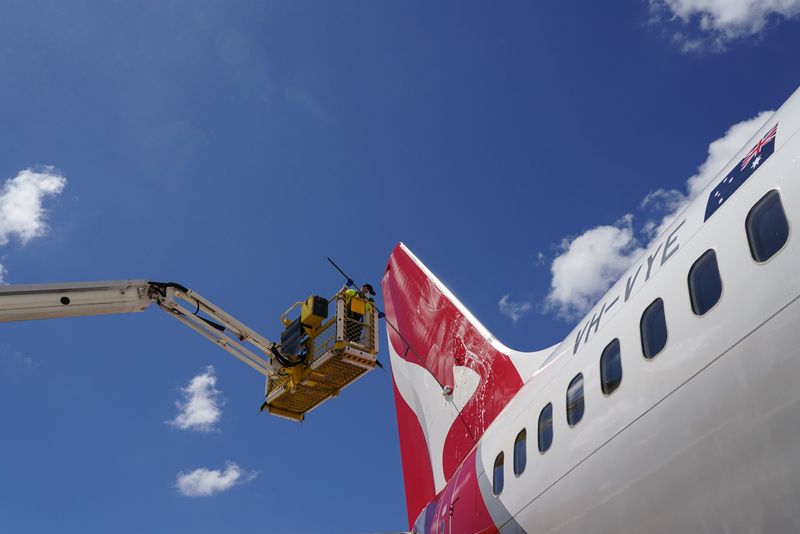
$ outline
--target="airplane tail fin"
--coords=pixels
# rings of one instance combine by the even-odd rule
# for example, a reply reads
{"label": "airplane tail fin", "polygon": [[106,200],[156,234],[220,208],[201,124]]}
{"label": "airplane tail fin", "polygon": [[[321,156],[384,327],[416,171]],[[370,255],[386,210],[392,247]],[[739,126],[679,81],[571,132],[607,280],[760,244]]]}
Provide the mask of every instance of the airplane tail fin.
{"label": "airplane tail fin", "polygon": [[382,282],[396,405],[409,525],[444,486],[493,420],[523,385],[523,378],[511,359],[512,351],[497,341],[430,271],[401,242],[392,251]]}

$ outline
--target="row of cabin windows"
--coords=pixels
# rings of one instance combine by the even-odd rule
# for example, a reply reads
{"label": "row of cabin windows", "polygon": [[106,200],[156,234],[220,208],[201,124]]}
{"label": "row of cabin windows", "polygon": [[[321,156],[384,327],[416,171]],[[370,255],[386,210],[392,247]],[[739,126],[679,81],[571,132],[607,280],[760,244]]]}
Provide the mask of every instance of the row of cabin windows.
{"label": "row of cabin windows", "polygon": [[[745,224],[751,255],[756,262],[764,263],[781,250],[788,240],[789,226],[778,190],[771,190],[750,209]],[[722,283],[716,253],[710,248],[698,258],[689,270],[688,287],[693,314],[703,316],[719,302],[722,292]],[[663,300],[657,297],[643,312],[640,323],[640,334],[643,356],[647,359],[652,359],[660,353],[666,345],[668,335]],[[600,358],[601,389],[604,395],[609,396],[620,386],[622,378],[621,351],[619,339],[614,339],[604,349]],[[566,416],[568,425],[573,428],[582,418],[585,410],[583,376],[580,372],[571,381],[566,390]],[[553,403],[548,403],[540,412],[538,423],[538,448],[541,454],[549,450],[553,440]],[[513,469],[516,476],[521,475],[526,465],[526,430],[522,429],[515,439]],[[496,458],[493,471],[493,491],[497,495],[502,491],[504,482],[503,475],[504,455],[502,451]]]}

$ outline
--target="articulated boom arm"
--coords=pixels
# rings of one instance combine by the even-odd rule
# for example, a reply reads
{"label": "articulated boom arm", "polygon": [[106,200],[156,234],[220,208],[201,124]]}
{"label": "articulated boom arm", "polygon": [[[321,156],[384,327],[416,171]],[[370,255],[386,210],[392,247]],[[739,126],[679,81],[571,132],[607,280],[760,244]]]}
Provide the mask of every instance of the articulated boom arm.
{"label": "articulated boom arm", "polygon": [[266,377],[277,371],[271,357],[275,344],[268,340],[198,294],[178,284],[153,282],[142,280],[28,285],[0,286],[0,322],[17,321],[137,312],[143,311],[152,303],[227,351]]}
{"label": "articulated boom arm", "polygon": [[[180,284],[132,280],[124,281],[0,286],[0,322],[139,312],[143,311],[153,303],[266,377],[265,403],[260,408],[274,415],[302,421],[307,413],[329,399],[336,397],[342,390],[377,365],[377,310],[363,299],[352,297],[346,309],[343,297],[338,295],[330,301],[312,296],[303,306],[311,314],[291,321],[280,337],[287,339],[285,346],[271,342],[198,294]],[[328,318],[328,304],[335,302],[335,316]],[[310,323],[301,322],[306,316]]]}

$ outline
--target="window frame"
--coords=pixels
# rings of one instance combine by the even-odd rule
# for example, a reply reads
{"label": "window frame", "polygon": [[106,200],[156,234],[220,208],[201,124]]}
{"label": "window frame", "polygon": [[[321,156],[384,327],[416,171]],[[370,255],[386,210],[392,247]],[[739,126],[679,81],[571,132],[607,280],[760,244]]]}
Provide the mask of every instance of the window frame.
{"label": "window frame", "polygon": [[[572,428],[578,425],[582,420],[584,418],[586,406],[585,397],[585,380],[583,374],[579,372],[578,374],[574,376],[567,387],[565,396],[566,398],[566,408],[565,412],[568,426]],[[574,423],[570,421],[570,399],[569,395],[574,383],[579,380],[581,382],[580,386],[581,392],[580,399],[581,409],[580,416]]]}
{"label": "window frame", "polygon": [[[719,258],[717,254],[716,249],[712,247],[701,254],[690,267],[687,277],[687,283],[690,300],[690,306],[694,315],[697,317],[704,317],[711,311],[718,306],[722,299],[725,289],[725,284],[723,283],[721,271],[719,267]],[[720,293],[715,303],[701,314],[699,314],[695,308],[695,301],[692,280],[692,275],[699,262],[709,254],[713,254],[720,285]]]}
{"label": "window frame", "polygon": [[[781,188],[775,187],[770,189],[759,198],[749,209],[745,218],[744,227],[745,225],[745,235],[747,239],[750,255],[750,259],[757,265],[764,265],[768,263],[786,248],[792,236],[792,227],[782,199]],[[757,260],[754,256],[749,225],[754,208],[758,205],[773,193],[777,195],[787,227],[787,232],[786,239],[782,246],[778,249],[768,258],[762,261]]]}
{"label": "window frame", "polygon": [[[600,369],[600,377],[601,391],[604,396],[608,397],[618,390],[622,383],[622,379],[624,374],[623,370],[621,354],[621,345],[619,338],[615,338],[608,343],[601,353],[599,365]],[[610,347],[616,343],[617,349],[620,373],[619,381],[614,388],[607,392],[606,389],[606,382],[603,371],[604,368],[603,363],[603,359]]]}
{"label": "window frame", "polygon": [[[643,311],[640,318],[640,327],[639,331],[640,343],[643,357],[649,361],[653,360],[665,350],[669,340],[669,329],[666,318],[666,307],[662,298],[658,297],[652,301]],[[661,303],[664,319],[664,324],[666,332],[666,335],[663,346],[655,353],[649,356],[648,357],[647,352],[645,349],[645,339],[643,327],[645,317],[649,310],[659,302]]]}
{"label": "window frame", "polygon": [[[515,476],[518,477],[524,473],[527,465],[527,435],[526,428],[523,428],[517,435],[514,440],[512,469]],[[520,442],[522,443],[521,466],[520,470],[517,472],[518,462],[518,457],[517,453],[519,449],[517,447]],[[521,435],[523,439],[519,439]]]}
{"label": "window frame", "polygon": [[[544,454],[553,446],[554,437],[553,414],[554,411],[552,402],[549,402],[541,409],[537,423],[537,448],[541,456]],[[549,407],[549,422],[550,438],[546,448],[542,449],[542,416]]]}
{"label": "window frame", "polygon": [[[504,451],[500,451],[496,457],[493,466],[492,491],[495,496],[502,494],[504,487]],[[498,483],[498,471],[500,475],[499,478],[499,484]],[[498,491],[498,484],[500,489]]]}

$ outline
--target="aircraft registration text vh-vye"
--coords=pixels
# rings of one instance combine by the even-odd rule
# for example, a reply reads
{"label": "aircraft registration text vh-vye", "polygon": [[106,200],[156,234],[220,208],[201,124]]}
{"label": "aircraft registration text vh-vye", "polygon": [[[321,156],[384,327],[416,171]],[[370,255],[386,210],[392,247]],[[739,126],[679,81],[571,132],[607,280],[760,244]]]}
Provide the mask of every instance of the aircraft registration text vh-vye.
{"label": "aircraft registration text vh-vye", "polygon": [[509,533],[783,533],[800,532],[800,242],[794,232],[800,221],[800,89],[794,93],[702,192],[686,207],[562,342],[539,352],[522,353],[500,344],[403,243],[392,251],[382,283],[387,317],[398,329],[387,328],[394,385],[409,526],[416,534]]}

